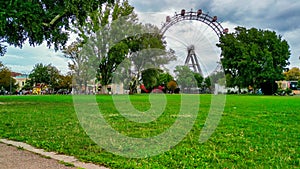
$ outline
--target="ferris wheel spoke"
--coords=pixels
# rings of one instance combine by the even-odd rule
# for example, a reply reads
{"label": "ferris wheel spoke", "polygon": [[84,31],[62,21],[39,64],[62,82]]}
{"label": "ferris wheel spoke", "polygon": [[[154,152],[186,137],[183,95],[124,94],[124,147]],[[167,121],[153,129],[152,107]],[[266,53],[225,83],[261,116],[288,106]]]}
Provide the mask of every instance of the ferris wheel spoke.
{"label": "ferris wheel spoke", "polygon": [[176,42],[181,44],[182,45],[184,46],[182,47],[188,47],[188,44],[184,41],[175,36],[170,35],[166,37],[169,38],[171,40],[176,41]]}
{"label": "ferris wheel spoke", "polygon": [[[196,26],[201,25],[201,28],[197,27],[198,29],[193,33],[195,34],[194,38],[194,42],[198,42],[203,40],[204,38],[204,36],[203,36],[206,31],[207,33],[208,27],[206,25],[202,24],[199,24]],[[205,26],[204,28],[202,27]],[[198,30],[200,31],[197,31]]]}

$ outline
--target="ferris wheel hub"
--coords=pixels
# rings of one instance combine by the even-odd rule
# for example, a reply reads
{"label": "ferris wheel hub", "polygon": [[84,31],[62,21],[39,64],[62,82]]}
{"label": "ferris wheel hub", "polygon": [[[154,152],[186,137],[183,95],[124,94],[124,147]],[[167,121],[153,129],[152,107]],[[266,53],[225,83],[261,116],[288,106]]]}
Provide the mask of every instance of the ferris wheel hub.
{"label": "ferris wheel hub", "polygon": [[187,47],[188,51],[195,50],[195,46],[193,45],[191,45]]}

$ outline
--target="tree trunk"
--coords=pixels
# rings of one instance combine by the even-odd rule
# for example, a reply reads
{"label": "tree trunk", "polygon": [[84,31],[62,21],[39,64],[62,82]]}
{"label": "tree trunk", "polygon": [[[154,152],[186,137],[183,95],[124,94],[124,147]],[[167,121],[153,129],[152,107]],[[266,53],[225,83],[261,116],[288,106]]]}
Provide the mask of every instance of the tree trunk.
{"label": "tree trunk", "polygon": [[89,92],[87,90],[88,86],[87,88],[87,82],[85,80],[84,89],[84,94],[88,94]]}
{"label": "tree trunk", "polygon": [[108,94],[108,89],[107,91],[108,85],[102,85],[101,92],[101,94]]}

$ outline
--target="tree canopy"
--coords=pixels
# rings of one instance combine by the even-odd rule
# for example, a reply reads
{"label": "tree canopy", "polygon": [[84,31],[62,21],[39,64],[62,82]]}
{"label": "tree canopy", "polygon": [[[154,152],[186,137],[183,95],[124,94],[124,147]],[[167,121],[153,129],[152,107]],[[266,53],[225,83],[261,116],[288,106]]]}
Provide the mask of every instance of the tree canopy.
{"label": "tree canopy", "polygon": [[42,83],[46,85],[49,85],[54,88],[54,87],[58,85],[58,81],[60,73],[58,69],[50,64],[48,65],[44,65],[41,63],[39,63],[35,65],[33,69],[29,75],[30,83],[32,85],[40,83]]}
{"label": "tree canopy", "polygon": [[194,72],[187,66],[176,66],[175,70],[174,71],[176,74],[176,80],[178,84],[178,85],[184,93],[185,88],[186,89],[188,89],[197,87],[197,80],[195,79]]}
{"label": "tree canopy", "polygon": [[168,90],[172,91],[170,92],[173,93],[174,93],[175,89],[179,86],[177,86],[177,82],[173,80],[172,80],[168,82],[167,85]]}
{"label": "tree canopy", "polygon": [[141,74],[141,76],[143,83],[147,89],[152,89],[154,87],[158,86],[159,84],[158,85],[160,74],[161,74],[164,72],[160,69],[152,68],[148,68],[150,69],[143,70]]}
{"label": "tree canopy", "polygon": [[174,78],[170,73],[166,72],[164,73],[160,73],[159,76],[158,81],[158,85],[160,85],[167,86],[167,85],[170,81],[174,81]]}
{"label": "tree canopy", "polygon": [[73,77],[80,89],[83,83],[86,89],[87,82],[97,77],[97,80],[104,86],[110,83],[113,70],[115,70],[116,66],[124,59],[125,53],[128,53],[128,49],[127,44],[123,41],[116,44],[117,39],[121,32],[127,33],[119,28],[126,22],[121,22],[114,21],[123,16],[127,16],[129,23],[131,18],[133,23],[136,19],[133,13],[133,8],[129,5],[127,0],[121,2],[117,1],[113,4],[106,4],[89,14],[88,18],[83,25],[76,24],[76,25],[73,29],[79,36],[76,41],[63,50],[65,57],[70,58],[73,63],[69,64],[69,67],[75,76]]}
{"label": "tree canopy", "polygon": [[[120,64],[116,64],[116,67],[114,75],[120,76],[118,78],[123,80],[117,80],[130,84],[134,84],[137,86],[131,86],[130,89],[134,89],[140,84],[141,80],[147,88],[151,88],[155,86],[160,85],[160,81],[158,80],[159,74],[163,72],[158,70],[163,69],[163,66],[171,61],[176,59],[172,52],[169,52],[165,50],[164,42],[163,42],[160,34],[156,33],[142,33],[144,34],[139,34],[135,36],[125,39],[128,53],[123,53],[126,54],[122,56],[123,60]],[[138,81],[136,82],[127,83],[132,80],[131,79]],[[125,89],[128,88],[127,84],[124,84]],[[110,80],[111,78],[117,79],[115,77],[110,76]]]}
{"label": "tree canopy", "polygon": [[292,81],[296,81],[300,80],[300,69],[296,67],[294,67],[289,70],[285,72],[284,71],[285,80]]}
{"label": "tree canopy", "polygon": [[56,67],[51,65],[52,64],[44,65],[41,63],[37,63],[33,68],[31,72],[28,77],[29,77],[27,81],[26,80],[26,85],[22,88],[26,90],[33,89],[33,87],[40,86],[47,87],[48,92],[52,93],[56,92],[60,89],[65,89],[69,91],[71,90],[72,86],[72,74],[62,75],[60,72]]}
{"label": "tree canopy", "polygon": [[6,51],[6,44],[18,47],[22,47],[24,43],[28,40],[29,44],[33,46],[42,44],[45,40],[49,48],[52,44],[56,50],[65,45],[68,39],[68,30],[70,30],[72,25],[83,25],[89,16],[96,10],[101,9],[103,3],[113,3],[115,0],[33,0],[29,1],[17,0],[6,0],[4,1],[0,1],[0,55],[4,55]]}
{"label": "tree canopy", "polygon": [[227,78],[227,82],[228,87],[234,87],[245,88],[252,86],[255,90],[265,85],[266,83],[271,84],[277,80],[283,79],[283,71],[289,63],[288,60],[290,57],[290,53],[289,46],[286,40],[283,40],[281,36],[277,35],[274,31],[266,30],[259,30],[255,28],[248,29],[241,27],[236,27],[234,33],[230,33],[225,35],[220,38],[220,43],[216,45],[222,49],[222,56],[221,61]]}

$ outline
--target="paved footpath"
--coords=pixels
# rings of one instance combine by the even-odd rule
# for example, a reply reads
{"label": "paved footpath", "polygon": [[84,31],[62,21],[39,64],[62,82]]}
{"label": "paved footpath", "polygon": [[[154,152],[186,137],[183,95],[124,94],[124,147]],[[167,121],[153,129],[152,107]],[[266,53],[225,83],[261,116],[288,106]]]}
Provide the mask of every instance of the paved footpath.
{"label": "paved footpath", "polygon": [[[12,141],[4,139],[0,139],[0,153],[0,169],[75,169],[79,168],[90,169],[107,169],[107,168],[93,164],[89,163],[84,163],[79,161],[75,158],[71,156],[59,155],[53,152],[46,152],[41,149],[37,149],[27,144],[19,142]],[[75,167],[69,167],[61,163],[60,161],[73,165]]]}

